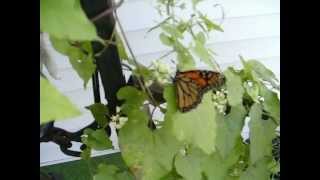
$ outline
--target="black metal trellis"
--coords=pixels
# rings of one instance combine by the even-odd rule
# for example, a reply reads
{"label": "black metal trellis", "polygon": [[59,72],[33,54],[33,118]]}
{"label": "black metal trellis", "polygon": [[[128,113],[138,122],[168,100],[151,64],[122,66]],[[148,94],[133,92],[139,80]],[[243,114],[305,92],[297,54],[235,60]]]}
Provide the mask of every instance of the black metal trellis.
{"label": "black metal trellis", "polygon": [[[116,113],[116,106],[119,106],[121,102],[117,99],[116,94],[120,88],[126,85],[126,82],[122,70],[119,56],[116,45],[110,44],[108,48],[104,50],[99,56],[95,57],[97,68],[96,72],[93,75],[92,80],[94,99],[94,103],[100,103],[101,101],[99,79],[100,76],[106,99],[108,103],[108,108],[111,115]],[[104,39],[110,39],[115,25],[114,15],[108,11],[113,9],[111,0],[81,0],[81,4],[89,19],[94,19],[94,23],[98,32],[97,32],[100,37]],[[97,129],[99,125],[94,121],[93,123],[83,128],[76,132],[71,132],[54,126],[54,122],[51,122],[40,127],[40,142],[53,142],[59,145],[61,151],[66,155],[79,157],[81,153],[80,151],[74,151],[69,149],[72,147],[72,142],[81,142],[81,136],[83,133],[84,129],[88,128]],[[92,42],[94,52],[100,52],[104,47],[98,43]],[[108,125],[105,129],[109,137],[111,134],[111,129]],[[80,150],[82,150],[86,147],[83,143]],[[105,14],[102,17],[101,14]]]}
{"label": "black metal trellis", "polygon": [[[127,83],[122,70],[121,62],[116,45],[110,44],[105,50],[103,45],[95,42],[92,42],[94,52],[100,54],[94,58],[95,60],[97,68],[92,77],[92,82],[94,99],[94,103],[101,103],[100,86],[99,78],[101,80],[105,98],[108,102],[107,107],[111,116],[116,113],[116,107],[121,105],[121,101],[118,100],[116,94],[120,88],[128,85],[140,88],[134,76],[131,76]],[[116,5],[112,7],[112,0],[81,0],[81,4],[88,18],[92,20],[97,30],[97,34],[103,39],[115,41],[115,37],[111,39],[115,25],[115,19],[111,11],[120,6],[123,1],[122,0]],[[89,125],[75,132],[70,132],[64,129],[60,128],[54,126],[54,121],[40,127],[40,143],[45,142],[53,142],[59,145],[61,152],[70,156],[80,157],[82,151],[74,151],[69,149],[72,147],[72,142],[81,142],[81,136],[86,128],[97,129],[98,125],[95,121]],[[150,87],[151,92],[156,100],[159,102],[164,102],[162,94],[163,89],[155,84]],[[106,129],[107,134],[110,138],[111,133],[111,129],[108,125]],[[155,125],[150,121],[148,125],[150,129],[155,129]],[[80,149],[82,150],[86,147],[83,143]]]}

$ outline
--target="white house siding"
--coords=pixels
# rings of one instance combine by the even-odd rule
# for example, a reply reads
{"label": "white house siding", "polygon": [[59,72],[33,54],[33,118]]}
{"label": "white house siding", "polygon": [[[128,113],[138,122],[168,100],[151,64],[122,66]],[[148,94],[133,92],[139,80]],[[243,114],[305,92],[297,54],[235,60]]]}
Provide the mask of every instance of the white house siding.
{"label": "white house siding", "polygon": [[[216,59],[222,68],[232,65],[240,68],[239,54],[248,59],[257,59],[273,70],[280,80],[280,0],[207,0],[200,5],[200,9],[218,22],[221,22],[221,12],[219,8],[214,8],[213,5],[218,3],[222,5],[225,13],[225,18],[222,25],[224,32],[213,33],[211,37],[208,41],[208,46],[214,50],[217,54]],[[162,45],[158,39],[159,31],[156,30],[146,35],[147,30],[161,21],[161,19],[154,8],[154,0],[126,0],[124,4],[119,8],[118,13],[131,47],[137,58],[141,63],[148,64],[168,51],[168,47]],[[83,108],[93,102],[93,95],[91,82],[88,83],[88,88],[84,91],[81,79],[77,75],[71,68],[71,66],[65,57],[55,52],[52,52],[53,57],[56,61],[58,65],[61,80],[56,80],[50,79],[53,84],[76,104],[82,110],[83,115],[68,121],[58,122],[56,125],[71,131],[76,131],[93,121],[92,115]],[[57,163],[75,159],[61,153],[56,145],[52,143],[41,144],[41,165],[45,165]],[[118,150],[109,150],[101,153],[111,153]],[[116,139],[113,135],[114,142],[116,145]],[[247,129],[244,133],[246,135]]]}

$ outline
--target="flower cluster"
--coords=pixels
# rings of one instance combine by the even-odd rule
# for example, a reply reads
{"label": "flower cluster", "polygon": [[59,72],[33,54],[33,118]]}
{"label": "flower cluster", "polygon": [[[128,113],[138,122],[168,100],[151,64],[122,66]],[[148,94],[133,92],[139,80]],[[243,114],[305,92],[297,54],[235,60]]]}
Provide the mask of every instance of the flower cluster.
{"label": "flower cluster", "polygon": [[116,128],[117,129],[121,129],[123,126],[128,120],[128,118],[126,117],[122,117],[120,114],[121,109],[120,107],[116,107],[116,115],[111,116],[111,122]]}
{"label": "flower cluster", "polygon": [[223,89],[219,90],[221,91],[215,91],[217,92],[213,93],[213,97],[212,97],[214,102],[213,103],[215,107],[218,111],[218,112],[223,113],[225,112],[227,105],[226,107],[227,103],[227,100],[226,95],[227,91]]}
{"label": "flower cluster", "polygon": [[171,68],[166,64],[158,61],[154,61],[151,66],[151,68],[153,72],[153,78],[151,79],[146,82],[147,86],[151,85],[154,80],[161,84],[164,84],[169,83],[171,78],[170,78],[173,72]]}

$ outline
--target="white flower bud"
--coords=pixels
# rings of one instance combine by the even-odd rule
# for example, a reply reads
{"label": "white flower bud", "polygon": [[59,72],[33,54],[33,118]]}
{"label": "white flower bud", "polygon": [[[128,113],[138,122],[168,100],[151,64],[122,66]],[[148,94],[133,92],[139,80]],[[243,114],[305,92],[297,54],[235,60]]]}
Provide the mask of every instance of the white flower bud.
{"label": "white flower bud", "polygon": [[111,116],[111,120],[114,122],[118,122],[119,118],[119,117],[118,113],[117,115],[113,115]]}
{"label": "white flower bud", "polygon": [[149,86],[154,82],[151,80],[147,80],[146,82],[145,80],[145,85],[148,86]]}
{"label": "white flower bud", "polygon": [[116,113],[119,113],[121,111],[121,107],[117,106],[116,107]]}

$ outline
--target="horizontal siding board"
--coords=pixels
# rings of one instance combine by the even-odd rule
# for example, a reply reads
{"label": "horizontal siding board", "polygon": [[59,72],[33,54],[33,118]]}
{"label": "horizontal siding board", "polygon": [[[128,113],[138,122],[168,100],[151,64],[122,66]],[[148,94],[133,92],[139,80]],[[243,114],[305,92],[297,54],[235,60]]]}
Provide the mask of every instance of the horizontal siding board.
{"label": "horizontal siding board", "polygon": [[[86,113],[90,112],[88,110],[84,108],[84,107],[89,105],[93,103],[93,97],[91,89],[86,90],[80,89],[74,91],[69,93],[65,93],[66,96],[74,103],[80,108],[81,108],[82,112]],[[278,55],[277,57],[273,57],[259,58],[257,59],[267,67],[271,69],[276,75],[279,79],[280,77],[280,58]],[[242,66],[240,60],[235,60],[234,62],[226,63],[220,65],[223,70],[230,66],[232,66],[236,68],[241,68]],[[105,100],[104,103],[106,102]]]}
{"label": "horizontal siding board", "polygon": [[[221,18],[221,9],[212,7],[215,4],[221,4],[224,10],[226,19],[227,18],[242,17],[268,14],[279,13],[280,11],[280,4],[279,0],[247,0],[243,1],[229,0],[217,0],[213,1],[206,1],[199,4],[199,9],[202,13],[206,14],[210,17],[215,18]],[[155,6],[154,0],[145,0],[130,2],[132,0],[129,0],[120,7],[118,11],[119,17],[123,26],[126,31],[132,31],[139,30],[151,27],[155,25],[163,19],[158,14],[156,9],[154,8]]]}
{"label": "horizontal siding board", "polygon": [[[217,53],[216,60],[220,63],[225,63],[232,62],[239,59],[238,55],[242,55],[246,58],[256,58],[276,56],[280,55],[280,37],[269,37],[267,38],[250,39],[244,40],[236,41],[220,43],[216,43],[209,46],[211,48]],[[61,75],[61,80],[54,80],[51,78],[49,78],[56,87],[63,92],[68,92],[83,88],[82,80],[81,80],[73,69],[66,69],[59,72],[60,77]],[[142,63],[147,65],[157,58],[161,56],[165,52],[159,53],[151,54],[144,56],[138,56],[138,60]],[[91,80],[88,84],[88,87],[92,87]],[[174,55],[167,58],[175,59]]]}
{"label": "horizontal siding board", "polygon": [[[212,33],[211,37],[208,41],[208,44],[226,42],[258,38],[277,36],[280,36],[280,22],[279,14],[274,14],[272,15],[251,17],[247,17],[235,19],[226,19],[223,25],[224,31],[223,33],[219,32]],[[162,45],[158,38],[159,31],[150,32],[150,34],[146,34],[147,28],[142,30],[133,32],[126,32],[126,35],[129,41],[130,45],[134,52],[136,56],[142,56],[154,53],[168,50],[169,48]],[[64,56],[54,51],[52,47],[49,47],[52,56],[56,61],[57,65],[60,70],[72,67],[71,66],[67,58]]]}
{"label": "horizontal siding board", "polygon": [[[215,58],[223,69],[229,66],[242,67],[238,55],[242,55],[247,59],[256,59],[260,61],[273,71],[280,80],[280,4],[278,0],[248,0],[244,1],[226,0],[220,0],[210,1],[208,0],[200,5],[199,9],[210,17],[220,22],[221,13],[219,8],[213,8],[212,4],[222,4],[225,12],[225,19],[223,22],[224,33],[214,32],[208,42],[210,47],[218,54]],[[154,0],[126,0],[124,4],[119,8],[118,13],[122,24],[124,28],[130,44],[139,62],[148,65],[162,55],[168,52],[168,48],[162,45],[158,38],[159,31],[156,30],[146,35],[146,31],[162,19],[154,8]],[[52,47],[48,47],[51,49],[50,54],[57,63],[61,80],[54,80],[49,76],[49,80],[61,91],[76,105],[80,108],[83,113],[81,116],[64,121],[57,122],[55,126],[60,127],[72,132],[79,130],[89,124],[94,120],[89,111],[83,108],[93,103],[93,94],[91,80],[88,84],[88,88],[84,90],[82,81],[71,67],[70,63],[66,57],[54,51]],[[41,151],[40,158],[41,165],[53,164],[76,159],[61,153],[57,145],[50,143],[43,143],[40,147]],[[117,140],[114,130],[111,138],[117,147]],[[103,87],[100,85],[103,104],[107,102],[104,99]],[[174,54],[166,58],[165,62],[170,63],[169,59],[175,59]],[[248,137],[248,129],[244,128],[243,134]],[[114,153],[113,149],[101,153]],[[93,154],[99,154],[99,151]],[[129,72],[125,72],[127,76]]]}
{"label": "horizontal siding board", "polygon": [[[211,38],[208,40],[208,44],[225,42],[242,40],[249,39],[260,38],[274,36],[280,36],[280,31],[279,14],[274,15],[263,16],[251,17],[247,17],[243,18],[226,20],[223,26],[225,32],[215,32],[210,35]],[[151,53],[159,51],[165,51],[171,48],[163,45],[159,39],[160,30],[156,30],[146,34],[147,30],[146,28],[145,30],[133,32],[127,32],[126,35],[128,39],[130,46],[135,54],[137,56]],[[185,39],[186,43],[190,41],[190,37]]]}

